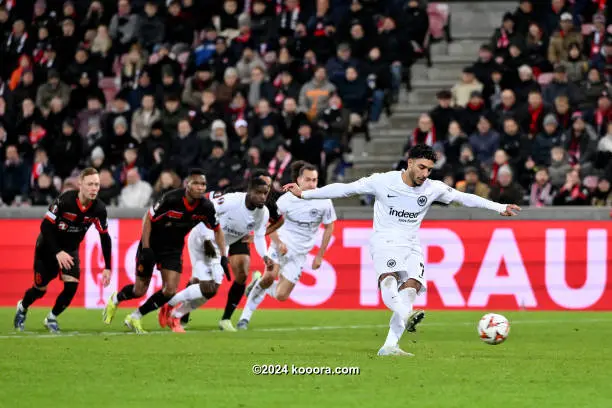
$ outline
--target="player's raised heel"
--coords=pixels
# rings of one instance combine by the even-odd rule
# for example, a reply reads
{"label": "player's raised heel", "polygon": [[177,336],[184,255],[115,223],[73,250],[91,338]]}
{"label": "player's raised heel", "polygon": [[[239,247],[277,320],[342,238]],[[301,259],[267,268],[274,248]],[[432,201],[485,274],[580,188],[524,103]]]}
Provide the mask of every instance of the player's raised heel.
{"label": "player's raised heel", "polygon": [[245,297],[247,297],[247,299],[249,295],[256,283],[260,280],[262,276],[261,272],[257,270],[253,273],[251,282],[249,284],[246,288],[245,293]]}
{"label": "player's raised heel", "polygon": [[146,334],[147,332],[143,329],[141,324],[141,320],[135,318],[130,315],[129,315],[125,318],[124,322],[125,326],[136,333],[137,334]]}
{"label": "player's raised heel", "polygon": [[44,325],[49,331],[50,332],[55,334],[60,332],[60,329],[57,320],[46,317],[44,321]]}
{"label": "player's raised heel", "polygon": [[231,332],[235,332],[237,331],[235,327],[232,324],[231,320],[227,319],[226,319],[219,321],[219,326],[220,330],[225,331]]}
{"label": "player's raised heel", "polygon": [[425,312],[422,310],[417,310],[412,312],[408,319],[408,321],[406,327],[406,331],[409,332],[416,332],[416,326],[423,320],[425,316]]}
{"label": "player's raised heel", "polygon": [[27,315],[27,310],[22,307],[22,301],[20,300],[17,305],[16,311],[14,319],[14,328],[18,331],[24,331],[25,329],[25,323]]}
{"label": "player's raised heel", "polygon": [[110,296],[104,309],[103,310],[103,322],[108,325],[111,324],[112,321],[115,315],[117,309],[117,305],[115,304],[113,300],[116,295],[116,292]]}
{"label": "player's raised heel", "polygon": [[249,321],[246,319],[241,319],[237,324],[236,329],[239,330],[247,330],[248,328]]}
{"label": "player's raised heel", "polygon": [[401,349],[397,346],[393,346],[389,347],[383,347],[378,351],[377,355],[380,356],[403,356],[412,357],[415,355],[414,354],[406,352]]}

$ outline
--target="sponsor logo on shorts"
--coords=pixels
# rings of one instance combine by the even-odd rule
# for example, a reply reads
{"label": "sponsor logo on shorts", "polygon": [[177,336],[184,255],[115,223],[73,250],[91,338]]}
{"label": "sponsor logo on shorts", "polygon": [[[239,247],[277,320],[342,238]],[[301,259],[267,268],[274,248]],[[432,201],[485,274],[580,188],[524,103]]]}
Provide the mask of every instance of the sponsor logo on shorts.
{"label": "sponsor logo on shorts", "polygon": [[396,266],[396,261],[393,259],[389,259],[386,264],[388,268],[392,268]]}
{"label": "sponsor logo on shorts", "polygon": [[254,223],[251,223],[247,224],[247,230],[249,230],[249,231],[253,229],[255,225]]}
{"label": "sponsor logo on shorts", "polygon": [[418,205],[421,206],[425,206],[427,202],[427,197],[425,196],[419,196],[417,200]]}
{"label": "sponsor logo on shorts", "polygon": [[318,210],[313,208],[313,209],[310,210],[310,213],[311,217],[317,217],[319,215],[319,211]]}

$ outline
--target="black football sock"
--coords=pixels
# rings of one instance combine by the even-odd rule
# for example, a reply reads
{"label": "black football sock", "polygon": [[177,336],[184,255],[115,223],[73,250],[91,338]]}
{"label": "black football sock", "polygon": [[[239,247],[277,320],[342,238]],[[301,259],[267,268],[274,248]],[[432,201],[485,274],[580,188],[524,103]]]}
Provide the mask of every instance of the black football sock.
{"label": "black football sock", "polygon": [[23,308],[26,309],[38,299],[42,298],[45,295],[46,291],[41,290],[35,287],[30,287],[25,293],[21,303]]}
{"label": "black football sock", "polygon": [[226,305],[222,320],[230,319],[233,313],[237,307],[244,294],[246,288],[246,284],[241,284],[234,281],[229,291]]}
{"label": "black football sock", "polygon": [[134,294],[134,284],[130,284],[123,287],[120,292],[117,293],[117,299],[118,303],[132,299],[137,298]]}
{"label": "black football sock", "polygon": [[51,312],[53,315],[58,316],[69,306],[77,291],[78,286],[78,282],[64,282],[64,288],[62,292],[57,296],[56,302]]}
{"label": "black football sock", "polygon": [[168,302],[173,296],[168,296],[164,295],[163,291],[159,290],[149,297],[149,299],[138,309],[142,316],[143,316],[159,308]]}

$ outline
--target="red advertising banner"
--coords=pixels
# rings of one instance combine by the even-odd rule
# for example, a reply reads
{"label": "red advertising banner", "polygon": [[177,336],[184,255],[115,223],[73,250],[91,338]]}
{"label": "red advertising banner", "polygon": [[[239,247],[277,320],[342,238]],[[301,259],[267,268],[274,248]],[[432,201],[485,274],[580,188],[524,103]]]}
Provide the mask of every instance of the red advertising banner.
{"label": "red advertising banner", "polygon": [[[467,309],[612,310],[612,264],[609,241],[612,231],[612,222],[582,221],[425,221],[420,232],[425,260],[429,291],[417,299],[417,306],[435,309]],[[371,221],[337,221],[334,234],[322,266],[315,272],[309,266],[314,256],[309,256],[302,277],[288,301],[283,303],[268,298],[261,306],[272,308],[299,308],[344,309],[384,308],[377,290],[377,280],[368,249],[368,242],[371,232]],[[99,282],[104,265],[97,231],[91,227],[81,248],[81,286],[72,306],[102,308],[111,293],[134,281],[134,261],[141,228],[141,220],[115,220],[109,220],[109,231],[113,240],[112,279],[110,286],[104,289]],[[39,230],[40,220],[0,220],[0,306],[14,306],[33,279],[32,265],[35,241]],[[61,282],[55,281],[50,284],[48,295],[35,304],[50,306],[61,289]],[[224,305],[229,284],[225,281],[217,297],[208,303],[206,307],[220,307]],[[183,286],[191,275],[189,256],[185,250],[184,259]],[[156,271],[148,294],[161,288],[160,274]],[[253,248],[251,262],[252,270],[262,268],[262,263]],[[129,303],[136,306],[143,299]]]}

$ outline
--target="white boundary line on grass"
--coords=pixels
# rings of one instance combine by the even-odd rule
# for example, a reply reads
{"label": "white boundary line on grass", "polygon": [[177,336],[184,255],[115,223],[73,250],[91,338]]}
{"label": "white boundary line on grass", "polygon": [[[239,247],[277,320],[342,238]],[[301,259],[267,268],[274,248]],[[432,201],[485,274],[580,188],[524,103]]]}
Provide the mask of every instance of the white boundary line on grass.
{"label": "white boundary line on grass", "polygon": [[[54,334],[31,332],[26,332],[21,333],[16,332],[6,335],[0,335],[0,339],[41,339],[54,338],[77,337],[96,337],[130,335],[135,335],[135,333],[122,331],[96,332],[87,332],[81,333],[76,331]],[[258,332],[287,332],[310,331],[345,330],[376,329],[389,327],[386,325],[378,324],[380,325],[356,325],[334,326],[316,326],[249,329],[249,331]],[[511,325],[520,324],[539,324],[560,323],[564,324],[577,323],[587,323],[612,322],[612,318],[607,319],[597,318],[587,318],[583,319],[516,320],[510,321]],[[443,326],[476,326],[477,323],[469,322],[452,322],[446,323],[438,322],[432,323],[423,323],[424,327]],[[188,331],[187,334],[222,333],[219,329],[214,329],[210,330],[202,330]],[[169,331],[154,330],[147,333],[147,335],[162,335],[173,334],[173,332]]]}

